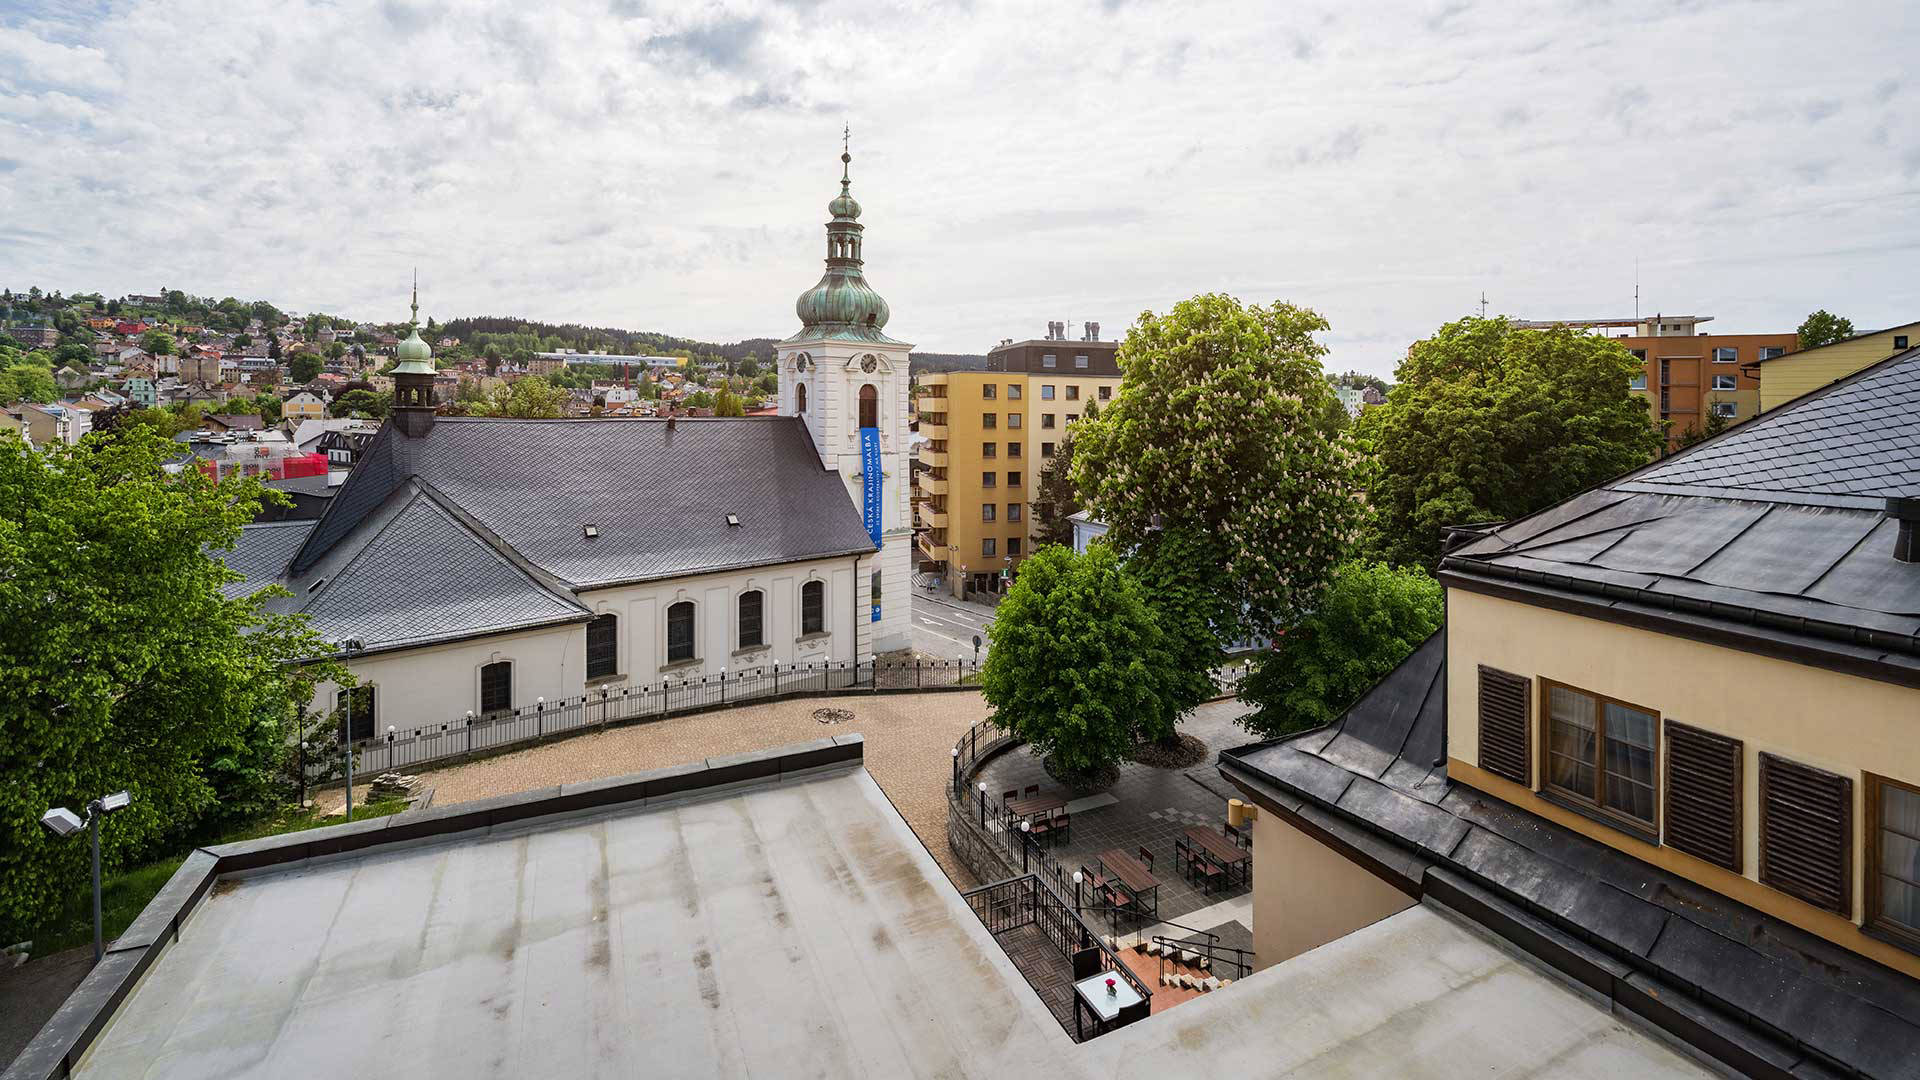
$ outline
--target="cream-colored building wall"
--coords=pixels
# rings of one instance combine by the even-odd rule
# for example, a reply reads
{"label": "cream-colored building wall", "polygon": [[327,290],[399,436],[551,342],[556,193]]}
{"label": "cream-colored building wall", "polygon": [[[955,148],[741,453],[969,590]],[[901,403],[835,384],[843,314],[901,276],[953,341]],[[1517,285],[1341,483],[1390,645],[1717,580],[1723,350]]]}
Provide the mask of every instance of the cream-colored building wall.
{"label": "cream-colored building wall", "polygon": [[[1920,740],[1913,735],[1920,716],[1920,690],[1452,588],[1448,590],[1447,646],[1449,774],[1536,813],[1918,976],[1920,958],[1863,936],[1857,926],[1864,904],[1864,771],[1920,784]],[[1743,740],[1743,876],[1660,845],[1651,844],[1540,799],[1538,751],[1542,743],[1542,678],[1634,703],[1669,719]],[[1854,779],[1853,919],[1842,919],[1758,883],[1758,753],[1764,750]],[[1484,664],[1532,679],[1533,792],[1479,770],[1477,666]],[[1667,765],[1663,738],[1660,767]]]}
{"label": "cream-colored building wall", "polygon": [[[1040,476],[1050,459],[1042,453],[1043,444],[1051,443],[1057,448],[1065,440],[1070,417],[1083,418],[1089,405],[1105,409],[1112,401],[1099,401],[1098,394],[1102,387],[1108,388],[1109,394],[1118,394],[1121,376],[1056,375],[1052,373],[1028,374],[1032,405],[1034,430],[1029,434],[1031,467],[1026,478],[1027,498],[1031,503],[1039,498]],[[1055,399],[1049,402],[1041,398],[1043,385],[1055,385]],[[1043,416],[1055,415],[1054,428],[1047,430]],[[1077,400],[1067,400],[1070,386],[1079,394]]]}
{"label": "cream-colored building wall", "polygon": [[[879,556],[842,557],[580,593],[579,600],[596,614],[618,615],[618,669],[613,677],[586,679],[584,627],[581,623],[483,637],[469,641],[371,654],[348,664],[361,685],[376,685],[376,725],[382,733],[389,725],[400,731],[452,721],[479,707],[479,669],[499,660],[514,662],[513,707],[578,696],[602,686],[633,689],[764,666],[864,660],[872,651],[868,580]],[[666,664],[666,608],[684,599],[696,603],[696,658],[692,663]],[[749,590],[764,590],[763,647],[739,650],[738,595]],[[814,579],[825,583],[825,632],[800,635],[800,587]],[[314,707],[331,707],[337,688],[330,681],[317,688]]]}
{"label": "cream-colored building wall", "polygon": [[1911,345],[1920,345],[1920,321],[1892,328],[1853,339],[1769,360],[1760,365],[1760,409],[1769,411],[1791,400],[1888,358],[1898,352],[1893,339],[1897,336],[1907,337]]}
{"label": "cream-colored building wall", "polygon": [[[400,732],[454,721],[479,708],[479,673],[482,666],[501,660],[513,662],[513,707],[531,707],[539,697],[552,702],[582,693],[585,650],[584,630],[578,623],[563,626],[489,636],[468,641],[368,655],[348,663],[359,685],[375,687],[376,734],[384,734],[390,726]],[[317,685],[313,708],[332,709],[338,687],[330,680]]]}
{"label": "cream-colored building wall", "polygon": [[1266,811],[1253,820],[1253,864],[1260,869],[1254,880],[1252,929],[1257,968],[1265,969],[1411,907],[1414,899],[1282,819],[1278,814]]}
{"label": "cream-colored building wall", "polygon": [[[657,684],[664,678],[678,680],[775,664],[838,662],[869,656],[869,580],[877,555],[853,556],[780,565],[754,570],[671,579],[663,582],[581,592],[578,599],[596,614],[612,613],[619,618],[617,677],[593,680],[593,685],[634,686]],[[695,603],[696,656],[694,661],[668,665],[666,658],[666,614],[669,607],[683,600]],[[738,596],[755,590],[763,592],[763,647],[739,648]],[[812,635],[800,634],[800,590],[808,581],[824,582],[825,632]],[[587,687],[584,680],[568,693],[579,694]]]}

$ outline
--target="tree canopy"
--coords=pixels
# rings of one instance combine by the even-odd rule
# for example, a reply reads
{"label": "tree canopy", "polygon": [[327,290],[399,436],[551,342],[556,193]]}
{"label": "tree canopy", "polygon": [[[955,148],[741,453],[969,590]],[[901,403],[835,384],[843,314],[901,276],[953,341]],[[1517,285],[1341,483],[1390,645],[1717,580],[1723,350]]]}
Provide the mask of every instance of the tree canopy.
{"label": "tree canopy", "polygon": [[1823,309],[1810,313],[1797,330],[1797,348],[1802,351],[1840,341],[1855,336],[1854,326],[1849,319],[1834,315]]}
{"label": "tree canopy", "polygon": [[303,352],[293,356],[289,364],[289,371],[292,381],[303,384],[311,382],[319,376],[324,369],[324,363],[320,356],[311,352]]}
{"label": "tree canopy", "polygon": [[1433,336],[1412,346],[1385,405],[1364,410],[1354,427],[1375,453],[1378,468],[1368,496],[1373,512],[1365,541],[1369,554],[1397,565],[1432,569],[1439,560],[1442,527],[1525,516],[1649,461],[1665,442],[1651,420],[1645,401],[1627,391],[1630,377],[1644,369],[1617,341],[1566,329],[1521,330],[1502,318],[1469,318],[1443,325]]}
{"label": "tree canopy", "polygon": [[1216,579],[1234,609],[1260,630],[1282,627],[1309,608],[1354,535],[1362,510],[1353,479],[1357,456],[1332,417],[1344,415],[1320,368],[1327,349],[1312,336],[1329,326],[1316,312],[1284,303],[1249,307],[1226,295],[1206,294],[1179,303],[1166,315],[1143,314],[1119,347],[1122,386],[1104,412],[1075,426],[1073,483],[1118,549],[1135,553],[1151,543],[1161,529],[1183,529],[1218,537]]}
{"label": "tree canopy", "polygon": [[1097,544],[1083,556],[1064,546],[1044,547],[1022,564],[1021,574],[998,608],[990,633],[993,645],[982,671],[982,685],[996,724],[1028,742],[1035,753],[1048,758],[1055,774],[1066,778],[1091,777],[1116,763],[1142,738],[1162,738],[1174,731],[1177,672],[1164,646],[1164,635],[1139,583],[1130,577],[1111,548]]}
{"label": "tree canopy", "polygon": [[1277,737],[1330,723],[1441,626],[1445,602],[1440,584],[1419,569],[1398,569],[1374,562],[1343,563],[1315,611],[1275,641],[1274,647],[1259,658],[1242,688],[1241,699],[1259,707],[1240,722],[1261,737]]}
{"label": "tree canopy", "polygon": [[160,468],[179,448],[143,424],[122,424],[118,433],[30,451],[17,437],[0,433],[0,777],[0,937],[18,941],[59,908],[59,900],[86,882],[87,844],[52,838],[35,824],[42,811],[126,788],[135,796],[129,809],[113,816],[101,830],[103,857],[109,868],[190,836],[199,828],[245,818],[278,801],[295,701],[308,700],[313,674],[289,663],[319,652],[301,617],[276,615],[262,607],[264,595],[228,599],[220,588],[238,577],[207,553],[231,545],[258,508],[264,490],[257,479],[232,475],[218,483],[192,468],[170,477]]}
{"label": "tree canopy", "polygon": [[564,416],[569,395],[566,390],[554,386],[545,379],[537,376],[529,376],[493,388],[485,400],[470,407],[472,415],[523,418],[558,418]]}
{"label": "tree canopy", "polygon": [[141,335],[140,342],[140,347],[149,354],[156,356],[164,356],[173,354],[175,347],[175,340],[171,335],[161,329],[150,329]]}

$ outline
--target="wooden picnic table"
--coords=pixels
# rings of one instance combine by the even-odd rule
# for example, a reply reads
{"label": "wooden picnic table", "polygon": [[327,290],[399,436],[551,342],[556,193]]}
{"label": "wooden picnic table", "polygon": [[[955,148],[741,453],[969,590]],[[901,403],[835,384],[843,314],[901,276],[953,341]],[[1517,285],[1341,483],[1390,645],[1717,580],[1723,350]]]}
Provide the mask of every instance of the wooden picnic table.
{"label": "wooden picnic table", "polygon": [[1065,808],[1067,801],[1057,794],[1042,793],[1034,796],[1010,800],[1006,804],[1007,811],[1019,820]]}
{"label": "wooden picnic table", "polygon": [[1226,837],[1215,829],[1199,826],[1186,828],[1185,833],[1190,840],[1218,862],[1230,866],[1250,859],[1251,853]]}
{"label": "wooden picnic table", "polygon": [[1117,879],[1138,898],[1143,894],[1157,891],[1159,883],[1153,874],[1138,858],[1122,849],[1116,848],[1103,851],[1098,859],[1106,873]]}

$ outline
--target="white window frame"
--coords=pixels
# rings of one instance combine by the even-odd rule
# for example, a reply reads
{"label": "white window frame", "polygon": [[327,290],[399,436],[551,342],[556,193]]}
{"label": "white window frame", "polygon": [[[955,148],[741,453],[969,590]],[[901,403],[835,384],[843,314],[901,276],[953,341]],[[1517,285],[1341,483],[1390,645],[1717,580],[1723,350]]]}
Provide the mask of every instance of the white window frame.
{"label": "white window frame", "polygon": [[1735,363],[1738,359],[1738,347],[1719,346],[1714,348],[1713,363]]}
{"label": "white window frame", "polygon": [[1733,391],[1738,389],[1737,377],[1732,375],[1725,375],[1717,374],[1712,377],[1712,390],[1720,392]]}
{"label": "white window frame", "polygon": [[1733,402],[1711,402],[1710,407],[1713,414],[1729,419],[1737,419],[1737,404]]}

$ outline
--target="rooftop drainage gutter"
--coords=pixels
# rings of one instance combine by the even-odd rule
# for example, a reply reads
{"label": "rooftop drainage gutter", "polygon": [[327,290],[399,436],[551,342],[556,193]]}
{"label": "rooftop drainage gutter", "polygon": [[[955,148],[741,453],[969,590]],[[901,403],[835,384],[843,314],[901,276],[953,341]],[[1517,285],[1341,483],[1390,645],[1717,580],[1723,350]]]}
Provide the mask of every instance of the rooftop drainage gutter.
{"label": "rooftop drainage gutter", "polygon": [[1447,557],[1442,563],[1437,578],[1446,586],[1724,646],[1886,682],[1920,688],[1920,635],[1892,633],[1865,627],[1767,612],[1747,607],[1584,580],[1527,569]]}
{"label": "rooftop drainage gutter", "polygon": [[52,1080],[69,1076],[143,976],[178,937],[191,914],[223,874],[296,864],[315,858],[348,855],[411,842],[427,842],[562,815],[710,795],[863,766],[864,737],[855,733],[765,750],[724,756],[618,777],[538,789],[490,799],[428,808],[328,827],[194,850],[4,1073],[0,1080]]}

